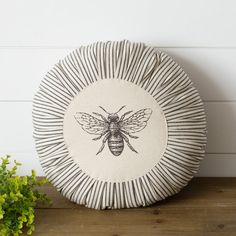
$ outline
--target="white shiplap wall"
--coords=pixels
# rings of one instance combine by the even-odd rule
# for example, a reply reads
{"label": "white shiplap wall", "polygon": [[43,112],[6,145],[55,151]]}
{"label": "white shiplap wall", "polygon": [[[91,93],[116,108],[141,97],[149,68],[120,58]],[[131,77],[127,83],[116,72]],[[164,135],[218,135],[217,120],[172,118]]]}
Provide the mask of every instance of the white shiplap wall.
{"label": "white shiplap wall", "polygon": [[236,0],[180,0],[176,1],[162,0],[74,0],[20,0],[0,0],[0,139],[0,154],[11,153],[14,158],[24,163],[19,174],[28,174],[31,168],[36,169],[39,175],[43,174],[37,158],[32,137],[31,104],[32,98],[44,74],[61,58],[68,54],[73,48],[96,41],[128,39],[132,41],[142,41],[149,45],[156,46],[170,54],[185,70],[190,76],[204,99],[208,122],[208,138],[207,155],[201,166],[199,176],[236,176]]}

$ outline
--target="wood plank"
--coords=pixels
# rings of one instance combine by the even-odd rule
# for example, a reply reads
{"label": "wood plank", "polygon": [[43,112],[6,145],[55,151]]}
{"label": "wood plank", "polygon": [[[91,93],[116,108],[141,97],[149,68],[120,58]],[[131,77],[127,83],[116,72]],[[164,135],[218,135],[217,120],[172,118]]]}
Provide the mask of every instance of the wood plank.
{"label": "wood plank", "polygon": [[227,4],[222,0],[217,1],[213,0],[192,2],[187,0],[172,1],[152,0],[142,0],[138,1],[134,0],[113,2],[107,0],[93,1],[95,0],[83,1],[71,0],[69,5],[66,1],[61,1],[53,0],[49,2],[45,0],[34,2],[29,0],[25,0],[23,4],[16,0],[4,2],[4,6],[0,10],[0,25],[1,31],[0,46],[30,46],[35,45],[46,46],[50,45],[59,46],[75,46],[93,41],[102,40],[117,40],[126,38],[137,41],[144,41],[154,45],[167,46],[207,46],[214,47],[221,46],[236,47],[236,35],[234,30],[236,25],[235,16],[236,15],[235,4],[234,0],[228,0]]}
{"label": "wood plank", "polygon": [[224,233],[228,233],[228,235],[234,235],[236,228],[236,208],[200,208],[196,209],[189,207],[182,208],[154,207],[149,213],[142,209],[134,210],[127,210],[111,212],[94,212],[94,210],[89,210],[81,211],[77,209],[75,210],[68,209],[64,210],[47,210],[38,209],[36,215],[37,219],[36,223],[37,227],[35,236],[38,232],[45,235],[49,232],[53,235],[58,235],[59,232],[65,235],[71,235],[71,233],[75,233],[84,235],[97,235],[97,233],[101,235],[154,235],[158,234],[165,235],[187,235],[200,235],[214,232],[216,236]]}
{"label": "wood plank", "polygon": [[[2,137],[0,140],[1,153],[12,153],[16,152],[23,153],[34,153],[35,151],[34,142],[32,136],[33,131],[32,124],[32,104],[28,102],[0,102],[0,108],[1,112],[0,121],[0,128]],[[205,105],[207,115],[208,125],[208,135],[207,153],[221,153],[236,154],[236,147],[235,143],[236,137],[236,102],[206,102]]]}
{"label": "wood plank", "polygon": [[[180,207],[204,208],[204,206],[218,207],[219,206],[232,207],[236,207],[236,188],[236,178],[222,178],[218,177],[214,178],[204,177],[195,177],[190,181],[189,185],[182,189],[180,193],[158,203],[157,205],[166,206],[175,208]],[[40,189],[46,193],[53,201],[53,205],[39,205],[38,208],[49,209],[47,208],[56,209],[78,209],[83,210],[88,209],[71,202],[64,197],[49,183]],[[154,206],[146,208],[145,207],[145,211],[152,210],[152,207],[156,207]]]}
{"label": "wood plank", "polygon": [[[208,101],[229,101],[236,100],[236,85],[235,81],[236,73],[235,67],[236,59],[236,49],[220,49],[198,48],[159,48],[159,50],[165,51],[173,57],[183,68],[187,72],[202,96],[203,100]],[[72,49],[19,49],[7,49],[2,48],[0,51],[0,84],[5,85],[0,87],[0,100],[4,101],[17,100],[26,100],[31,101],[43,77],[52,66],[67,55]]]}
{"label": "wood plank", "polygon": [[192,236],[206,236],[210,235],[219,236],[234,236],[236,231],[236,178],[194,178],[187,187],[186,187],[178,194],[165,200],[146,208],[115,210],[98,211],[73,204],[63,198],[49,185],[43,188],[53,199],[55,204],[50,208],[40,208],[36,209],[36,231],[34,235],[43,235],[47,236],[58,235],[131,235],[155,235],[159,234],[165,236],[185,235]]}

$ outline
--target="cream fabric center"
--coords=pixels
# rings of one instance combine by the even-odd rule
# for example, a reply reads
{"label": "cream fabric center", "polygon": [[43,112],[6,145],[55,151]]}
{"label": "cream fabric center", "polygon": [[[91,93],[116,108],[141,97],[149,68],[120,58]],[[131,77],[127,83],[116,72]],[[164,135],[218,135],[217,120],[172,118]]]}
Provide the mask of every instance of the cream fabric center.
{"label": "cream fabric center", "polygon": [[[71,156],[84,172],[93,178],[105,181],[116,182],[128,181],[142,176],[148,172],[158,163],[166,148],[168,136],[166,119],[161,108],[152,96],[142,88],[130,82],[124,81],[117,79],[105,79],[94,83],[83,90],[74,98],[68,107],[64,119],[64,125],[63,129],[65,142]],[[119,122],[114,122],[108,121],[108,114],[101,108],[103,108],[109,113],[118,114],[119,120],[125,112],[132,111],[124,119],[124,120],[130,117],[135,113],[141,110],[145,110],[145,112],[151,111],[150,116],[146,123],[146,126],[140,131],[133,133],[130,132],[120,135],[122,127],[118,128],[117,123]],[[98,140],[92,140],[99,136],[85,131],[75,117],[78,112],[86,114],[100,120],[105,124],[101,117],[92,112],[99,113],[107,119],[108,132]],[[101,148],[103,140],[107,134],[107,138],[104,148],[97,156],[97,151]],[[138,152],[132,151],[122,136],[125,135],[131,146]],[[132,125],[136,125],[140,123],[133,118],[133,122],[128,128],[132,128]],[[111,152],[117,151],[121,153],[117,156]],[[110,134],[114,131],[114,126],[116,131],[116,136]],[[116,112],[122,107],[124,107],[117,113]],[[131,137],[136,135],[138,138]]]}

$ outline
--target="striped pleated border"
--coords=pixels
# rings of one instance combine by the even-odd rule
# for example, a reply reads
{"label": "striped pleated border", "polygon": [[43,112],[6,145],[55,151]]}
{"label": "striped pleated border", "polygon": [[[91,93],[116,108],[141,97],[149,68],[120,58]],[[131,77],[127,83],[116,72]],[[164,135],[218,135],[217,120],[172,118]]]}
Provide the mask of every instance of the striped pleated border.
{"label": "striped pleated border", "polygon": [[[42,167],[46,175],[56,188],[65,196],[72,201],[95,209],[118,208],[128,208],[142,206],[146,206],[163,199],[180,191],[188,182],[198,170],[200,162],[204,156],[206,141],[206,121],[203,103],[197,91],[189,78],[177,63],[164,53],[140,43],[132,43],[126,40],[117,42],[98,42],[88,46],[83,46],[75,50],[57,64],[48,72],[40,85],[40,87],[33,100],[33,114],[34,136],[36,147]],[[163,110],[168,125],[168,140],[165,152],[159,162],[147,173],[139,178],[122,182],[107,182],[92,178],[81,169],[79,164],[75,163],[67,149],[63,135],[63,121],[66,110],[73,98],[89,85],[103,79],[118,79],[128,81],[140,86],[153,96]]]}

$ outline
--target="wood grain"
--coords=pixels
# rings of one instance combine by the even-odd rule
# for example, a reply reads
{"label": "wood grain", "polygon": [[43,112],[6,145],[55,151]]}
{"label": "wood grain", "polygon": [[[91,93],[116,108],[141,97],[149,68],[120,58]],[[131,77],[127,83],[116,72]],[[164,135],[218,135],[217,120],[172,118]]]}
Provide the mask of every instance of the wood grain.
{"label": "wood grain", "polygon": [[236,233],[236,178],[194,178],[187,187],[186,187],[178,194],[149,207],[145,208],[116,210],[97,211],[92,209],[88,209],[70,202],[62,196],[49,184],[41,189],[46,192],[53,201],[52,206],[39,206],[36,210],[36,230],[34,235],[37,236],[87,235],[100,235],[104,236],[109,235],[117,236],[140,235],[185,236],[234,236]]}

